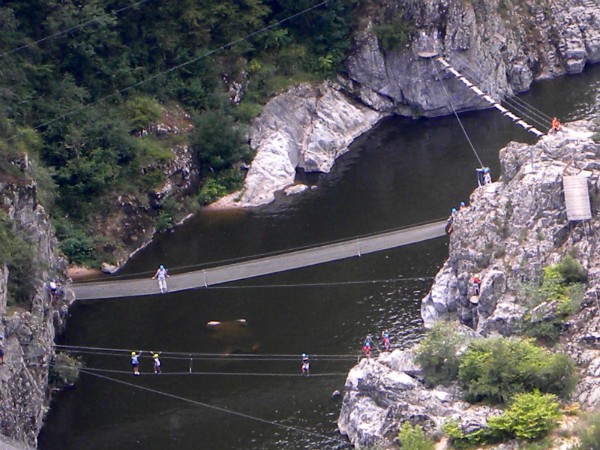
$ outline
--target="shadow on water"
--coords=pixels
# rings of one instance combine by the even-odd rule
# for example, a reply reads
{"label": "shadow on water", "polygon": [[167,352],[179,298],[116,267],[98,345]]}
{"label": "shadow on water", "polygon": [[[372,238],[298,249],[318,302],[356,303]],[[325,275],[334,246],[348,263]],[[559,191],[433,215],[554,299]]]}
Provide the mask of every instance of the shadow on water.
{"label": "shadow on water", "polygon": [[[123,381],[197,402],[223,407],[301,430],[294,430],[209,409],[205,406],[83,374],[76,386],[56,395],[40,438],[40,449],[184,449],[234,449],[335,448],[340,445],[335,423],[341,404],[329,398],[334,389],[343,390],[345,375],[356,360],[329,362],[312,361],[311,373],[339,373],[330,377],[300,377],[301,353],[359,356],[362,341],[369,332],[377,338],[385,327],[391,330],[393,347],[405,347],[421,336],[420,301],[447,255],[447,239],[440,239],[388,251],[218,287],[164,295],[81,303],[72,306],[68,328],[59,343],[108,348],[187,352],[222,353],[238,348],[264,354],[298,354],[298,361],[226,361],[192,360],[192,372],[234,373],[259,372],[274,376],[196,375],[168,375],[168,372],[189,372],[190,360],[163,359],[164,374],[132,377],[127,353],[121,356],[81,355],[89,368],[127,371],[123,374],[102,373]],[[316,244],[394,228],[447,216],[451,208],[468,199],[476,184],[474,171],[479,162],[453,117],[430,120],[387,119],[356,141],[329,174],[309,175],[317,189],[252,210],[202,212],[172,233],[159,236],[124,268],[124,273],[151,272],[160,262],[172,268]],[[523,99],[559,117],[577,118],[598,113],[600,67],[593,67],[581,76],[538,83]],[[531,137],[495,111],[461,113],[461,119],[481,159],[498,176],[498,150],[510,140],[532,141]],[[231,321],[241,318],[248,320],[244,334],[217,336],[205,327],[208,320]],[[141,360],[142,373],[152,373],[151,361],[146,353]],[[399,281],[400,277],[421,279]]]}

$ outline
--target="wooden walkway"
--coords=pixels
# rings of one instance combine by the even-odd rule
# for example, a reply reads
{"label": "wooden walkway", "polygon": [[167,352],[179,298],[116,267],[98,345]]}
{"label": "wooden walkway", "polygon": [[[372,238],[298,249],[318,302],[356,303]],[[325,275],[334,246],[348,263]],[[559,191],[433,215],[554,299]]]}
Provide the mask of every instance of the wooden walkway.
{"label": "wooden walkway", "polygon": [[[174,275],[167,280],[169,292],[180,291],[199,288],[281,272],[376,252],[444,236],[446,220],[432,223],[345,241],[248,261]],[[77,300],[111,299],[116,298],[159,294],[157,280],[147,279],[123,280],[116,281],[108,278],[104,281],[76,283],[72,287]]]}

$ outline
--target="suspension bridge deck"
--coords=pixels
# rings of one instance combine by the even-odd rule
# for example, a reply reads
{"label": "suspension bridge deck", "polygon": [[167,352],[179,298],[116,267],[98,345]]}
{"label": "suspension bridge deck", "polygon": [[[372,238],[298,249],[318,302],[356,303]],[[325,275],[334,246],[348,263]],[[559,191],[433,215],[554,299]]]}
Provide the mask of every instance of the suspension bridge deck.
{"label": "suspension bridge deck", "polygon": [[[366,237],[344,241],[252,260],[174,275],[168,279],[169,292],[199,288],[261,276],[367,254],[415,243],[443,236],[445,232],[446,220],[394,231],[386,232]],[[106,299],[157,294],[159,293],[156,281],[151,279],[115,280],[108,279],[104,281],[76,283],[73,288],[77,300]]]}

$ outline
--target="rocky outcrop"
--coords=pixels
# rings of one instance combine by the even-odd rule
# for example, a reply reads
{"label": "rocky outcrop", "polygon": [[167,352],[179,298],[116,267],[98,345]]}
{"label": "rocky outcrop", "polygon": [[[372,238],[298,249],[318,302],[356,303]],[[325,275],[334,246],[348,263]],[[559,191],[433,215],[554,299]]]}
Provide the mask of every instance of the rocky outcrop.
{"label": "rocky outcrop", "polygon": [[[546,1],[482,0],[474,1],[452,0],[422,0],[412,1],[389,0],[380,2],[363,2],[356,14],[358,26],[354,34],[354,44],[346,62],[347,75],[338,79],[339,84],[323,84],[317,88],[308,86],[296,87],[270,101],[252,127],[251,136],[252,146],[257,152],[242,190],[218,202],[215,206],[227,207],[260,205],[274,201],[274,193],[293,184],[296,170],[328,172],[335,158],[344,153],[353,139],[370,128],[383,116],[395,114],[411,117],[433,117],[451,113],[451,104],[458,110],[489,108],[489,104],[476,96],[432,59],[419,56],[428,53],[441,55],[485,92],[499,98],[526,91],[534,80],[581,72],[586,64],[600,61],[600,5],[588,0]],[[385,49],[379,36],[385,28],[395,35],[397,45]]]}
{"label": "rocky outcrop", "polygon": [[275,98],[266,105],[260,117],[256,119],[251,131],[250,139],[252,147],[258,150],[247,175],[243,190],[217,202],[216,206],[255,206],[273,201],[275,192],[293,185],[297,168],[313,172],[329,172],[336,158],[347,151],[350,143],[373,126],[384,115],[354,101],[343,92],[340,86],[332,83],[324,83],[319,86],[303,85],[292,88],[286,93]]}
{"label": "rocky outcrop", "polygon": [[[592,132],[597,131],[593,123],[583,121],[567,125],[562,132],[546,136],[534,145],[511,143],[499,153],[503,175],[495,183],[477,188],[471,196],[469,206],[457,212],[450,240],[449,258],[438,273],[431,290],[422,302],[421,312],[426,327],[440,320],[454,320],[473,329],[479,336],[510,335],[521,333],[524,320],[541,321],[556,314],[557,302],[546,302],[533,309],[527,305],[528,296],[527,285],[540,281],[545,267],[558,263],[566,254],[575,254],[589,275],[581,311],[566,322],[562,344],[580,367],[581,378],[573,398],[585,408],[596,408],[600,403],[600,304],[597,299],[600,288],[600,258],[598,254],[600,227],[597,198],[600,194],[600,146],[590,139]],[[478,410],[466,421],[466,406],[456,402],[461,396],[454,391],[446,392],[448,400],[445,404],[434,397],[437,390],[427,390],[419,381],[419,369],[404,356],[401,362],[389,363],[403,354],[395,352],[376,361],[362,362],[349,373],[344,403],[338,424],[341,431],[349,436],[352,443],[360,445],[387,444],[393,438],[402,422],[420,423],[429,431],[438,430],[442,418],[459,418],[462,430],[485,426],[485,417],[495,412]],[[575,175],[587,178],[593,209],[592,219],[584,222],[574,222],[567,219],[562,176]],[[480,295],[474,295],[471,279],[475,272],[481,275]],[[402,386],[389,386],[389,378],[403,380]],[[405,375],[387,374],[390,370],[401,371]]]}
{"label": "rocky outcrop", "polygon": [[439,387],[428,390],[419,378],[420,371],[411,351],[396,350],[391,353],[384,353],[377,359],[365,358],[349,372],[345,385],[345,393],[338,423],[339,431],[348,437],[353,444],[361,447],[380,446],[384,448],[394,442],[402,424],[407,420],[412,426],[421,425],[426,432],[433,432],[440,429],[444,422],[450,419],[460,420],[463,427],[471,432],[487,426],[485,418],[501,413],[498,409],[485,406],[474,406],[462,401],[460,391],[454,387]]}
{"label": "rocky outcrop", "polygon": [[[69,305],[73,298],[66,279],[67,262],[57,255],[56,244],[44,208],[39,205],[36,198],[37,190],[35,182],[31,179],[27,159],[20,161],[22,173],[12,180],[0,182],[0,206],[8,215],[16,233],[25,237],[34,250],[35,270],[29,274],[34,289],[28,298],[17,298],[8,306],[7,289],[11,279],[7,265],[0,266],[0,332],[3,336],[4,364],[0,365],[0,433],[18,442],[35,447],[39,431],[49,403],[50,391],[48,384],[49,365],[54,355],[53,345],[55,333],[63,327]],[[52,279],[62,283],[62,292],[56,304],[52,304],[46,282]]]}

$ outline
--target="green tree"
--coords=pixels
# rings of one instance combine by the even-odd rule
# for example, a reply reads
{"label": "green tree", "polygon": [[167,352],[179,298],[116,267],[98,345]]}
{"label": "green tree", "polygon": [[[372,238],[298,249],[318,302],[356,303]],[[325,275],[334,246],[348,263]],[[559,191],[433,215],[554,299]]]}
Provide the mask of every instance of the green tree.
{"label": "green tree", "polygon": [[472,341],[461,358],[458,373],[458,378],[464,390],[467,400],[473,402],[485,400],[500,402],[505,402],[515,394],[537,389],[541,391],[566,396],[575,385],[576,373],[573,361],[565,355],[551,353],[528,340],[500,338],[489,338]]}
{"label": "green tree", "polygon": [[229,168],[234,164],[250,156],[250,148],[244,141],[241,131],[236,126],[231,118],[220,111],[208,111],[197,117],[194,123],[194,129],[191,133],[190,138],[191,143],[202,169],[206,173],[210,173],[219,172]]}
{"label": "green tree", "polygon": [[561,416],[558,403],[554,394],[543,394],[536,390],[535,392],[517,394],[511,402],[510,407],[500,416],[492,417],[488,419],[488,425],[494,435],[503,438],[512,438],[530,440],[538,439],[544,436],[556,426],[558,420]]}
{"label": "green tree", "polygon": [[427,334],[420,343],[417,351],[416,362],[421,365],[424,371],[426,379],[429,385],[446,384],[457,379],[460,359],[459,354],[459,349],[465,343],[465,338],[458,334],[455,327],[452,323],[439,322]]}

